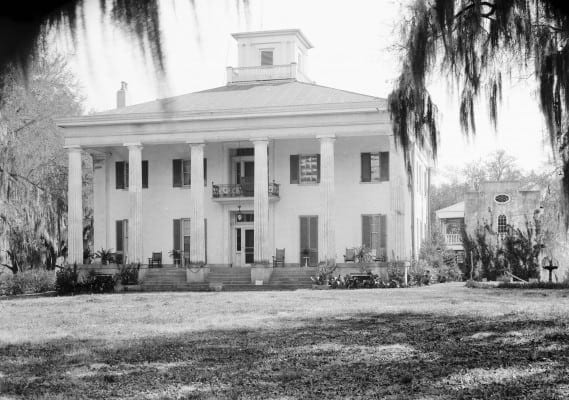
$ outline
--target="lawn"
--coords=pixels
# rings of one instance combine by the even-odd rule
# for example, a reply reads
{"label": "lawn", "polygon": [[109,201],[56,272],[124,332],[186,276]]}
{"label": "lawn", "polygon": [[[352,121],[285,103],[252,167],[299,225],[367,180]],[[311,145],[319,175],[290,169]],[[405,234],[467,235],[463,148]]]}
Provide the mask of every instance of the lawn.
{"label": "lawn", "polygon": [[305,399],[315,398],[458,399],[565,399],[569,397],[569,290],[468,289],[461,284],[441,284],[430,287],[399,289],[214,293],[165,293],[102,295],[0,301],[0,399],[24,398],[29,399],[127,398],[140,399]]}

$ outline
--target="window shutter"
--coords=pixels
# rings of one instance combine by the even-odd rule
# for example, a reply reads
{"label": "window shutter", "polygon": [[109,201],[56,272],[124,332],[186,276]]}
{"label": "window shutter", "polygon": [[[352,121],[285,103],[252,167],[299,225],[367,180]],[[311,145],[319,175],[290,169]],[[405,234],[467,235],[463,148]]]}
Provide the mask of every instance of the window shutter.
{"label": "window shutter", "polygon": [[118,252],[122,252],[123,250],[123,224],[122,226],[123,221],[121,220],[117,220],[116,223],[116,251]]}
{"label": "window shutter", "polygon": [[389,152],[380,152],[380,181],[389,181]]}
{"label": "window shutter", "polygon": [[309,222],[310,220],[310,248],[314,250],[314,249],[318,250],[318,218],[319,217],[315,216],[314,217],[310,217]]}
{"label": "window shutter", "polygon": [[148,162],[147,160],[143,160],[142,163],[142,188],[148,188]]}
{"label": "window shutter", "polygon": [[299,182],[299,156],[297,155],[290,155],[290,183],[293,184],[298,184]]}
{"label": "window shutter", "polygon": [[173,222],[173,249],[176,250],[181,250],[180,247],[181,220],[179,219],[174,219]]}
{"label": "window shutter", "polygon": [[207,218],[204,218],[204,242],[205,258],[204,263],[207,264]]}
{"label": "window shutter", "polygon": [[369,153],[361,153],[361,182],[371,182],[371,154]]}
{"label": "window shutter", "polygon": [[[300,219],[300,246],[301,256],[302,258],[302,253],[304,249],[308,249],[309,245],[308,241],[309,241],[308,217],[301,216]],[[301,257],[301,261],[302,263],[302,259]]]}
{"label": "window shutter", "polygon": [[203,159],[203,163],[204,181],[204,186],[208,187],[207,186],[207,159],[205,158]]}
{"label": "window shutter", "polygon": [[173,187],[181,187],[182,185],[182,174],[181,176],[182,170],[182,160],[180,159],[174,159],[173,162],[173,170],[172,168],[173,174]]}
{"label": "window shutter", "polygon": [[316,155],[317,161],[317,183],[320,183],[320,179],[321,173],[320,175],[321,164],[320,159],[321,161],[320,154],[318,154]]}
{"label": "window shutter", "polygon": [[371,240],[371,216],[367,215],[362,215],[362,246],[367,247],[365,248],[371,249],[372,245]]}
{"label": "window shutter", "polygon": [[380,242],[379,244],[381,249],[383,249],[384,254],[387,254],[386,250],[387,248],[387,226],[386,215],[383,214],[379,216],[379,226],[380,238]]}
{"label": "window shutter", "polygon": [[115,173],[116,189],[124,189],[124,162],[122,161],[117,161],[119,162],[115,162]]}

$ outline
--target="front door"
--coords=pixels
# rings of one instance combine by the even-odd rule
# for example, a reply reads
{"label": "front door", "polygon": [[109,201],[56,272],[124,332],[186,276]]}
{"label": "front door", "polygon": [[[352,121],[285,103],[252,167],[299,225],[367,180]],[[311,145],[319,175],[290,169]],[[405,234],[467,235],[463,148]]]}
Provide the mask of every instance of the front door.
{"label": "front door", "polygon": [[248,266],[254,264],[254,230],[252,226],[245,226],[241,225],[234,228],[233,237],[234,247],[233,266]]}
{"label": "front door", "polygon": [[300,266],[317,266],[318,262],[318,216],[300,216]]}

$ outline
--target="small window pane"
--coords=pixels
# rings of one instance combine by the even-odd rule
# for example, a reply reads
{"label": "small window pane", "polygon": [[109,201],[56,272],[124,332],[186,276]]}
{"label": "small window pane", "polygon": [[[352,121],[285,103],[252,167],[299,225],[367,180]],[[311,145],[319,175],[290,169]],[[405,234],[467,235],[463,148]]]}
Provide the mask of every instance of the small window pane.
{"label": "small window pane", "polygon": [[265,50],[261,51],[261,65],[264,66],[269,66],[273,65],[273,51],[271,50]]}
{"label": "small window pane", "polygon": [[318,160],[317,155],[306,155],[304,156],[300,156],[300,161],[299,159],[300,166],[299,170],[300,174],[300,183],[318,183]]}
{"label": "small window pane", "polygon": [[380,157],[379,153],[371,153],[370,162],[371,176],[371,180],[374,181],[380,181]]}
{"label": "small window pane", "polygon": [[190,160],[183,160],[183,185],[188,187],[191,183],[191,164]]}

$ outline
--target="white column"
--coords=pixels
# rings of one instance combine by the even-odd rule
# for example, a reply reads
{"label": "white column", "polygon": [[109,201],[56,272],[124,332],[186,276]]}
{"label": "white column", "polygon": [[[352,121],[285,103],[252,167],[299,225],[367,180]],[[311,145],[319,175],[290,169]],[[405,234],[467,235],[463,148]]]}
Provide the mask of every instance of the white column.
{"label": "white column", "polygon": [[93,221],[94,227],[93,250],[96,252],[103,248],[110,248],[107,245],[107,213],[107,159],[106,154],[92,153],[93,167],[93,187],[97,189],[93,193]]}
{"label": "white column", "polygon": [[204,143],[190,143],[191,172],[191,204],[190,235],[190,264],[202,265],[205,264],[205,244],[204,203]]}
{"label": "white column", "polygon": [[253,140],[254,146],[254,240],[254,264],[268,264],[270,251],[268,247],[269,243],[269,219],[268,182],[268,156],[267,152],[268,146],[268,139]]}
{"label": "white column", "polygon": [[334,265],[336,260],[335,239],[335,201],[334,168],[334,145],[335,137],[331,135],[329,136],[318,136],[320,143],[321,171],[320,185],[321,195],[322,217],[321,228],[320,228],[322,240],[321,242],[323,246],[321,260],[325,261],[328,265]]}
{"label": "white column", "polygon": [[142,154],[141,156],[142,146],[140,143],[124,144],[128,147],[129,153],[129,211],[128,234],[128,258],[127,262],[140,263],[144,263],[143,242],[143,230],[142,217],[143,213],[142,196]]}
{"label": "white column", "polygon": [[82,193],[82,174],[81,149],[79,146],[67,147],[68,153],[68,223],[67,232],[68,256],[67,260],[68,264],[83,264],[83,226]]}

